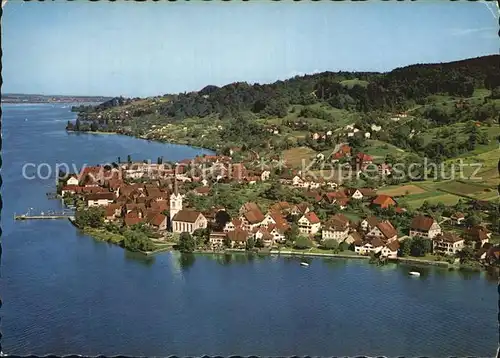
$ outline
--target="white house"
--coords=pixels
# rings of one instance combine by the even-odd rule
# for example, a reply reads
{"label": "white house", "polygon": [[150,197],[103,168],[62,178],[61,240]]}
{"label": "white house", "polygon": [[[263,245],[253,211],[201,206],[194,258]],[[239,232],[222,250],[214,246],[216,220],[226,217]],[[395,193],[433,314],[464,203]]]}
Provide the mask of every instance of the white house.
{"label": "white house", "polygon": [[332,217],[325,225],[322,230],[322,240],[333,239],[340,243],[346,239],[348,235],[349,231],[349,220],[345,216],[341,214],[337,214]]}
{"label": "white house", "polygon": [[431,239],[438,235],[442,232],[441,228],[437,222],[430,216],[419,215],[414,217],[411,223],[410,228],[409,236],[413,238],[418,236],[421,237]]}
{"label": "white house", "polygon": [[433,244],[433,252],[446,255],[454,255],[463,249],[465,245],[465,240],[457,235],[453,233],[445,232],[438,235],[432,238]]}
{"label": "white house", "polygon": [[313,212],[308,212],[302,216],[298,221],[299,231],[304,234],[309,234],[313,235],[319,232],[319,231],[321,227],[321,223],[319,219],[315,213]]}
{"label": "white house", "polygon": [[383,242],[379,239],[375,238],[369,241],[359,242],[355,242],[355,252],[361,255],[367,255],[371,253],[376,253],[380,252],[383,248],[384,246]]}
{"label": "white house", "polygon": [[398,240],[391,242],[384,246],[381,251],[381,255],[382,257],[393,258],[397,258],[400,245]]}
{"label": "white house", "polygon": [[76,175],[71,175],[67,181],[66,180],[66,185],[68,186],[73,185],[77,186],[79,183],[79,181]]}
{"label": "white house", "polygon": [[397,240],[397,231],[389,221],[382,221],[384,222],[380,222],[367,233],[367,236],[372,237],[377,237],[385,241],[392,241]]}
{"label": "white house", "polygon": [[374,216],[370,216],[361,221],[360,226],[360,228],[364,231],[369,231],[373,228],[376,227],[379,222],[379,220]]}
{"label": "white house", "polygon": [[261,181],[265,181],[269,180],[271,172],[268,170],[264,170],[260,175]]}
{"label": "white house", "polygon": [[106,206],[112,203],[114,203],[113,202],[115,198],[115,194],[111,192],[104,192],[100,193],[90,194],[86,196],[87,204],[89,207],[98,206]]}

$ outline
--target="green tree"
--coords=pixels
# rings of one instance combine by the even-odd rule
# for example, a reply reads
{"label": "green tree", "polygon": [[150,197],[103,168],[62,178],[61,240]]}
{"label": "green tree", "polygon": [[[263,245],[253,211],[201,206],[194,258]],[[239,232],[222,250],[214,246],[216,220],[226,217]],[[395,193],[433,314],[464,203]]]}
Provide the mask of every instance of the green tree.
{"label": "green tree", "polygon": [[294,248],[299,249],[308,249],[312,247],[313,246],[313,242],[308,238],[303,236],[299,236],[295,241],[294,244]]}
{"label": "green tree", "polygon": [[333,239],[328,239],[323,242],[321,246],[325,249],[330,250],[334,250],[339,248],[339,245],[337,241]]}
{"label": "green tree", "polygon": [[480,224],[481,222],[481,218],[476,214],[471,214],[473,215],[469,215],[465,220],[465,222],[468,227],[472,227]]}
{"label": "green tree", "polygon": [[247,250],[252,250],[255,246],[256,243],[254,238],[252,237],[250,237],[247,241],[246,246]]}
{"label": "green tree", "polygon": [[460,259],[460,263],[463,264],[473,261],[474,261],[474,251],[471,247],[467,246],[465,246],[462,250],[457,253],[458,258]]}
{"label": "green tree", "polygon": [[90,207],[79,210],[76,211],[75,218],[76,224],[81,227],[87,227],[98,228],[103,226],[104,222],[104,210],[100,207]]}
{"label": "green tree", "polygon": [[208,244],[210,236],[210,230],[207,228],[202,228],[195,230],[193,233],[193,237],[195,240],[196,246],[198,246]]}
{"label": "green tree", "polygon": [[422,238],[420,237],[416,237],[412,239],[411,246],[411,255],[417,257],[421,257],[426,255],[426,254],[431,252],[432,248],[432,244],[431,240]]}
{"label": "green tree", "polygon": [[284,236],[285,236],[285,240],[291,242],[295,241],[299,234],[299,230],[298,225],[294,223],[291,226],[287,231],[286,229]]}
{"label": "green tree", "polygon": [[196,248],[196,243],[194,238],[187,232],[182,232],[180,235],[178,246],[178,250],[182,253],[193,253]]}
{"label": "green tree", "polygon": [[410,256],[411,252],[412,243],[412,239],[408,238],[407,238],[400,243],[400,247],[399,250],[398,255],[404,257]]}

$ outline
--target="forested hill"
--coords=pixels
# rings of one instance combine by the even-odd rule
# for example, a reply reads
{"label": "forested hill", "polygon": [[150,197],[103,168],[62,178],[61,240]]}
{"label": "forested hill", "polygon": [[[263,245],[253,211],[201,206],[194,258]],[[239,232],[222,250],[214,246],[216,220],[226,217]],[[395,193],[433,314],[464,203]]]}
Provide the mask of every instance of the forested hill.
{"label": "forested hill", "polygon": [[[477,87],[490,89],[500,86],[500,54],[447,63],[435,64],[418,64],[399,68],[387,73],[359,72],[325,72],[312,75],[299,76],[283,81],[278,81],[271,84],[250,84],[243,82],[232,83],[221,87],[210,85],[199,91],[174,95],[164,95],[168,100],[156,106],[160,114],[179,119],[190,117],[204,117],[217,112],[224,117],[234,116],[243,111],[282,117],[286,115],[287,107],[294,104],[307,105],[320,101],[329,103],[332,107],[366,112],[374,110],[391,111],[404,109],[411,105],[422,103],[428,95],[443,94],[455,96],[469,97]],[[101,110],[130,103],[131,99],[115,98],[100,105],[96,110]]]}
{"label": "forested hill", "polygon": [[[352,147],[381,157],[389,152],[398,154],[413,153],[438,159],[455,157],[483,146],[489,147],[499,133],[493,125],[500,111],[500,55],[493,55],[441,64],[418,64],[395,69],[386,73],[364,72],[327,72],[296,77],[268,84],[231,83],[222,87],[209,85],[198,91],[178,94],[168,94],[144,99],[118,97],[94,107],[75,107],[79,117],[76,123],[68,123],[68,130],[115,132],[150,139],[193,145],[222,151],[230,147],[244,146],[265,155],[278,154],[294,148],[308,148],[309,153],[328,153],[340,143],[348,141]],[[327,140],[317,139],[318,133],[333,133]]]}

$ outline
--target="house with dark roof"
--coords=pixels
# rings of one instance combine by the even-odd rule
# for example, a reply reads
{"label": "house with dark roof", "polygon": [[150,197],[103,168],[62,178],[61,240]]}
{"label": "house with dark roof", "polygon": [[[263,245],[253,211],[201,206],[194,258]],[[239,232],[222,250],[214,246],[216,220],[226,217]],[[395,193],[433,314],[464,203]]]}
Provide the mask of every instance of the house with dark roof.
{"label": "house with dark roof", "polygon": [[251,236],[252,234],[246,230],[240,229],[236,229],[238,230],[231,231],[227,233],[226,234],[227,239],[228,238],[231,248],[238,248],[242,249],[246,248],[246,245],[248,240]]}
{"label": "house with dark roof", "polygon": [[256,203],[252,202],[248,202],[244,204],[243,204],[239,210],[239,214],[241,215],[245,213],[246,212],[253,210],[260,210],[259,206]]}
{"label": "house with dark roof", "polygon": [[489,242],[489,240],[491,237],[491,232],[487,229],[484,227],[480,225],[476,225],[476,226],[470,228],[466,230],[465,235],[466,239],[471,242],[473,243],[475,248],[481,248],[484,244]]}
{"label": "house with dark roof", "polygon": [[439,234],[432,238],[433,244],[433,253],[441,254],[446,255],[454,255],[463,249],[465,245],[465,240],[461,237],[453,233],[449,232],[445,232]]}
{"label": "house with dark roof", "polygon": [[355,230],[350,232],[344,241],[345,243],[350,244],[361,241],[363,237],[359,232]]}
{"label": "house with dark roof", "polygon": [[327,240],[331,239],[335,240],[340,243],[346,239],[348,235],[350,225],[349,221],[343,214],[338,214],[333,216],[323,225],[322,230],[322,240]]}
{"label": "house with dark roof", "polygon": [[459,225],[463,224],[464,220],[465,220],[465,216],[464,214],[460,212],[457,212],[453,214],[450,219],[451,219],[454,224]]}
{"label": "house with dark roof", "polygon": [[376,227],[379,222],[379,220],[378,218],[374,216],[370,216],[361,221],[360,226],[361,229],[366,232],[371,230],[375,227]]}
{"label": "house with dark roof", "polygon": [[383,249],[384,245],[383,241],[379,238],[375,237],[371,239],[366,238],[365,240],[361,240],[357,241],[354,243],[355,247],[355,252],[361,255],[368,255],[372,253],[378,253]]}
{"label": "house with dark roof", "polygon": [[398,257],[398,252],[400,245],[399,241],[395,240],[387,244],[382,248],[381,252],[381,256],[384,257],[388,258],[392,258],[394,259]]}
{"label": "house with dark roof", "polygon": [[245,212],[244,214],[240,215],[239,219],[241,220],[243,226],[246,230],[250,231],[254,228],[260,226],[263,221],[264,221],[265,217],[260,210],[261,209],[255,209]]}
{"label": "house with dark roof", "polygon": [[377,237],[381,239],[385,242],[389,242],[392,241],[397,240],[397,231],[394,227],[388,220],[377,223],[367,234],[368,237]]}
{"label": "house with dark roof", "polygon": [[435,219],[429,216],[422,215],[418,215],[413,218],[410,227],[409,236],[413,238],[414,237],[421,237],[431,239],[438,235],[442,232],[441,228]]}
{"label": "house with dark roof", "polygon": [[306,203],[302,203],[292,206],[291,211],[290,209],[290,214],[295,215],[303,215],[309,212],[310,210],[310,208],[308,204]]}

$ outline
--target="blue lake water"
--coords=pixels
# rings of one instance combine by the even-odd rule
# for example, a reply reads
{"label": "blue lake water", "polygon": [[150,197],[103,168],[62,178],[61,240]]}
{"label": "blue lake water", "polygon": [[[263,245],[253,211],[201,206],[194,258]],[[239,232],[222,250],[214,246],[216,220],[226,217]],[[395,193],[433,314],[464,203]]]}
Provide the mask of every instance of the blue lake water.
{"label": "blue lake water", "polygon": [[3,117],[2,173],[3,185],[1,286],[2,350],[9,354],[25,355],[30,354],[138,355],[155,356],[180,355],[348,355],[425,356],[442,357],[453,355],[494,356],[498,340],[498,299],[496,282],[484,273],[468,274],[427,267],[419,268],[423,275],[419,278],[408,277],[409,266],[395,265],[376,267],[362,261],[334,259],[313,259],[309,268],[300,267],[298,259],[272,257],[222,256],[197,255],[193,258],[174,253],[166,253],[146,258],[79,234],[67,221],[14,222],[13,215],[31,208],[42,210],[61,208],[60,203],[46,198],[46,192],[54,190],[54,178],[30,180],[21,177],[24,163],[74,163],[78,166],[116,161],[118,156],[155,160],[159,155],[170,161],[192,157],[202,150],[183,146],[159,144],[116,135],[67,134],[64,130],[65,122],[76,116],[61,105],[2,105]]}

